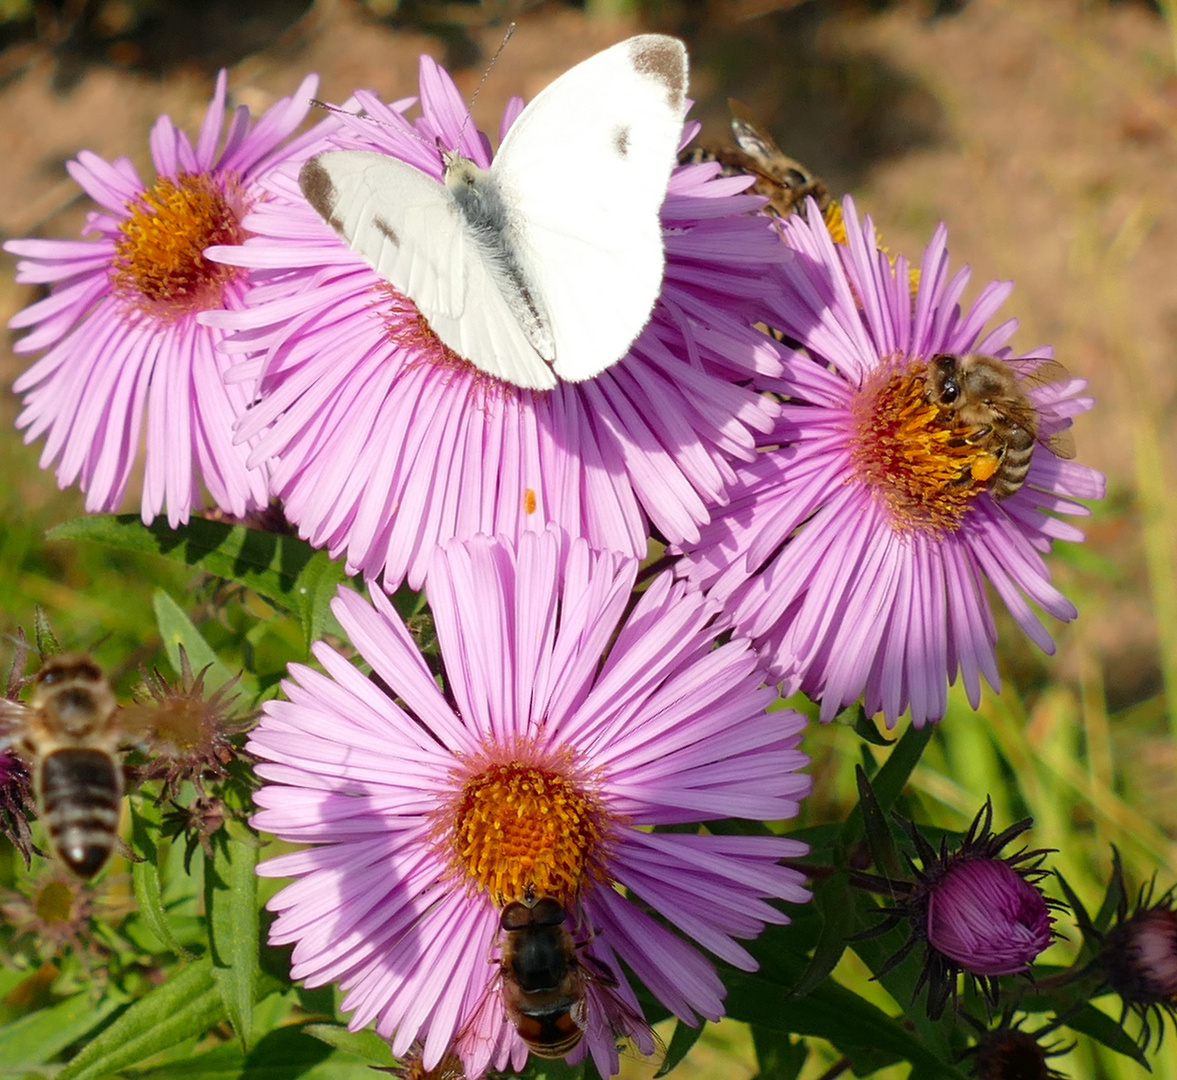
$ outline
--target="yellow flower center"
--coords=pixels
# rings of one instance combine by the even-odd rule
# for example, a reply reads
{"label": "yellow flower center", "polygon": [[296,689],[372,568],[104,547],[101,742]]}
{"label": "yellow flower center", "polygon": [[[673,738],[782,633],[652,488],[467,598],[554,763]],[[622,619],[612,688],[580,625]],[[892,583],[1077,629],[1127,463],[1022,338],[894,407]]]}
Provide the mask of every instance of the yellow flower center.
{"label": "yellow flower center", "polygon": [[130,214],[121,224],[112,271],[114,292],[131,306],[167,320],[221,306],[226,285],[244,274],[242,269],[206,260],[203,252],[208,246],[241,244],[247,234],[239,222],[247,202],[236,181],[229,177],[214,178],[204,174],[181,174],[178,179],[160,178],[151,190],[142,192],[127,208]]}
{"label": "yellow flower center", "polygon": [[463,782],[451,823],[451,836],[458,863],[468,880],[489,893],[500,906],[533,895],[550,895],[570,905],[585,880],[603,877],[604,809],[597,795],[552,768],[517,760],[485,766]]}
{"label": "yellow flower center", "polygon": [[857,477],[884,505],[897,532],[923,531],[938,534],[956,531],[972,499],[983,490],[997,463],[992,455],[966,441],[972,430],[956,422],[954,413],[925,399],[927,365],[918,361],[900,369],[885,362],[862,386],[852,403],[853,443],[851,458]]}

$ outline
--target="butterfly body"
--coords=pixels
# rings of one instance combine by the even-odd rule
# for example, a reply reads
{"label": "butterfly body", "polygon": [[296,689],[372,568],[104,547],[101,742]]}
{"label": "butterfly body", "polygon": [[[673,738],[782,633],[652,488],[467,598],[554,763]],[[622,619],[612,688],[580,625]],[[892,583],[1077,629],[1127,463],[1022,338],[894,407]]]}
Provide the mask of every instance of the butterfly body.
{"label": "butterfly body", "polygon": [[623,357],[649,319],[661,287],[664,259],[659,213],[680,135],[687,76],[687,52],[679,40],[661,35],[639,35],[587,59],[546,87],[513,123],[489,169],[483,169],[455,151],[443,152],[444,183],[393,156],[353,149],[320,154],[304,164],[299,183],[310,204],[378,274],[415,303],[441,341],[483,371],[524,388],[552,389],[558,378],[575,382],[593,377]]}

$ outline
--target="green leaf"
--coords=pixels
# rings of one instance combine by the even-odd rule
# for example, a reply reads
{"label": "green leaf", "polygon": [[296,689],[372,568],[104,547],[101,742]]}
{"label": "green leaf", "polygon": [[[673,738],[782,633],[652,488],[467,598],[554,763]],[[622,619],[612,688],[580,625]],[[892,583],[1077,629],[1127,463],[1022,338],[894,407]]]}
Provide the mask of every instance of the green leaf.
{"label": "green leaf", "polygon": [[836,872],[827,880],[816,884],[813,905],[822,917],[821,929],[811,960],[792,991],[797,996],[805,996],[814,990],[830,975],[846,948],[846,940],[855,928],[857,898],[850,887],[848,876],[842,872]]}
{"label": "green leaf", "polygon": [[[132,877],[134,894],[140,915],[147,927],[162,945],[185,959],[191,959],[191,953],[176,939],[165,912],[158,866],[158,850],[151,837],[145,813],[155,815],[156,807],[147,805],[140,809],[136,807],[135,800],[131,800],[132,842],[133,849],[142,859],[132,864]],[[158,820],[152,823],[158,828]]]}
{"label": "green leaf", "polygon": [[1076,1012],[1068,1011],[1065,1015],[1065,1023],[1067,1027],[1087,1035],[1108,1048],[1135,1061],[1146,1068],[1150,1068],[1144,1049],[1135,1039],[1131,1038],[1117,1021],[1092,1005],[1084,1005]]}
{"label": "green leaf", "polygon": [[888,738],[880,732],[872,719],[865,711],[861,703],[855,702],[834,716],[834,723],[852,727],[856,734],[869,744],[881,747],[891,747],[897,740]]}
{"label": "green leaf", "polygon": [[809,1048],[803,1040],[794,1041],[790,1036],[753,1027],[751,1032],[759,1070],[754,1080],[796,1080],[809,1055]]}
{"label": "green leaf", "polygon": [[166,982],[137,1001],[98,1035],[57,1075],[56,1080],[90,1080],[108,1075],[144,1060],[187,1039],[200,1035],[227,1017],[226,1009],[216,986],[211,958],[205,958],[180,969]]}
{"label": "green leaf", "polygon": [[910,727],[899,740],[873,780],[873,787],[883,814],[890,813],[934,733],[935,725],[930,723],[921,728]]}
{"label": "green leaf", "polygon": [[245,1052],[249,1052],[252,1030],[252,1009],[258,993],[258,978],[260,973],[259,922],[256,868],[259,850],[252,846],[225,843],[214,848],[214,858],[205,862],[205,897],[209,920],[214,976],[230,1020]]}
{"label": "green leaf", "polygon": [[859,795],[859,805],[863,818],[863,827],[873,863],[880,873],[895,879],[903,877],[904,866],[888,822],[870,781],[862,767],[857,767],[856,778]]}
{"label": "green leaf", "polygon": [[311,1023],[303,1026],[302,1031],[336,1049],[344,1051],[366,1060],[379,1067],[386,1067],[394,1064],[389,1044],[372,1030],[350,1031],[344,1026],[324,1023]]}
{"label": "green leaf", "polygon": [[701,1036],[707,1024],[701,1023],[696,1026],[692,1026],[676,1020],[676,1025],[666,1055],[654,1076],[661,1077],[666,1075],[679,1065]]}
{"label": "green leaf", "polygon": [[0,1060],[6,1069],[44,1064],[99,1025],[127,1000],[121,994],[113,993],[96,1003],[91,993],[87,990],[61,1002],[22,1017],[0,1029]]}
{"label": "green leaf", "polygon": [[726,1002],[728,1014],[766,1031],[827,1039],[854,1063],[855,1070],[860,1076],[898,1061],[909,1061],[917,1069],[934,1070],[938,1080],[966,1080],[966,1074],[927,1046],[919,1034],[907,1030],[904,1018],[891,1018],[874,1005],[829,979],[804,999],[791,997],[786,989],[764,975],[731,971],[724,976],[730,993]]}
{"label": "green leaf", "polygon": [[1096,916],[1093,929],[1100,934],[1106,933],[1112,925],[1117,913],[1126,913],[1128,908],[1128,899],[1125,885],[1124,872],[1120,852],[1116,846],[1112,845],[1113,865],[1107,890],[1099,911]]}
{"label": "green leaf", "polygon": [[[895,746],[882,766],[871,778],[873,791],[877,802],[878,813],[885,816],[891,811],[932,736],[934,725],[928,724],[921,728],[909,728]],[[842,841],[845,846],[851,845],[863,835],[863,819],[861,809],[856,807],[847,818],[842,831]]]}
{"label": "green leaf", "polygon": [[217,656],[184,611],[166,591],[158,588],[153,595],[153,607],[159,632],[170,663],[177,675],[181,672],[180,647],[186,652],[192,673],[198,673],[207,667],[204,685],[208,690],[214,690],[232,679],[235,675]]}
{"label": "green leaf", "polygon": [[144,526],[137,515],[93,515],[68,521],[49,531],[48,539],[90,540],[133,551],[155,554],[245,585],[299,619],[307,645],[334,624],[328,606],[338,584],[347,579],[342,563],[297,538],[196,518],[176,529],[170,529],[162,516],[149,526]]}
{"label": "green leaf", "polygon": [[[126,1076],[135,1080],[295,1080],[372,1080],[375,1075],[366,1059],[329,1046],[308,1036],[305,1027],[281,1027],[265,1035],[251,1052],[245,1054],[237,1043],[227,1043],[183,1060],[126,1072]],[[391,1056],[385,1043],[385,1061],[391,1062]]]}

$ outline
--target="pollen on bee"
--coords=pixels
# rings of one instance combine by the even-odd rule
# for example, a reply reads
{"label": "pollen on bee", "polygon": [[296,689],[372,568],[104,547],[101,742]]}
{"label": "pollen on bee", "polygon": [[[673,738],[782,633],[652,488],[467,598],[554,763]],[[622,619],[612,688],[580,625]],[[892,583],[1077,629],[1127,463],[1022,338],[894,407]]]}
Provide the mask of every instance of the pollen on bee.
{"label": "pollen on bee", "polygon": [[884,363],[863,385],[851,403],[853,434],[851,460],[857,476],[884,506],[897,532],[923,531],[939,534],[956,531],[972,500],[996,471],[998,461],[992,454],[968,441],[971,429],[954,422],[952,415],[926,399],[927,365],[920,360],[904,366]]}
{"label": "pollen on bee", "polygon": [[499,906],[534,895],[551,895],[570,905],[584,882],[600,877],[609,818],[598,795],[559,762],[510,760],[487,763],[466,775],[455,798],[445,810],[442,834],[450,845],[458,871],[476,888],[487,891]]}
{"label": "pollen on bee", "polygon": [[207,260],[203,251],[213,245],[239,245],[247,235],[240,222],[247,202],[237,183],[230,177],[215,178],[205,174],[181,173],[175,180],[163,177],[127,205],[128,217],[120,223],[112,267],[113,291],[132,307],[167,320],[221,306],[226,285],[244,275],[243,269]]}

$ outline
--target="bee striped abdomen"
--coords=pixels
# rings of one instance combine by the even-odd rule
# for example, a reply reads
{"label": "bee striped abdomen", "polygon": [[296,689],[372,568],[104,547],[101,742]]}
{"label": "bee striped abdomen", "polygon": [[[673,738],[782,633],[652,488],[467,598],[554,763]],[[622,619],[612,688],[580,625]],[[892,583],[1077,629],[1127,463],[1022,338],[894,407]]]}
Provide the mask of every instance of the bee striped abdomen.
{"label": "bee striped abdomen", "polygon": [[107,861],[115,845],[122,795],[121,767],[110,754],[88,749],[68,748],[54,751],[42,759],[40,771],[40,795],[45,824],[54,849],[72,871],[83,878],[92,877]]}

